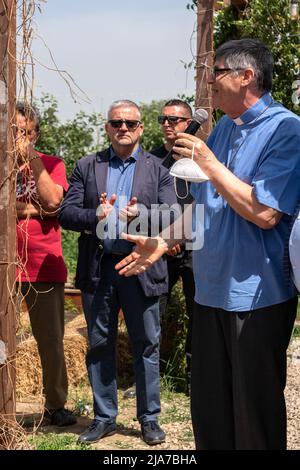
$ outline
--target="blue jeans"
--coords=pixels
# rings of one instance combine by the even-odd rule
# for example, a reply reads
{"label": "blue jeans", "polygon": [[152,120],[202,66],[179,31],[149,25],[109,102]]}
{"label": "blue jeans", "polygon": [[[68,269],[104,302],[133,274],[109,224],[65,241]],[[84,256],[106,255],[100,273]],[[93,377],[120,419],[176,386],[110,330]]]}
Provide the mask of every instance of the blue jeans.
{"label": "blue jeans", "polygon": [[160,326],[158,297],[146,297],[136,276],[126,278],[119,275],[115,268],[118,260],[104,254],[101,264],[101,278],[97,289],[93,294],[82,292],[83,307],[87,323],[89,343],[90,347],[86,357],[86,362],[94,400],[94,418],[106,422],[114,422],[118,412],[116,370],[116,347],[119,309],[122,309],[133,351],[137,401],[137,417],[140,422],[155,420],[160,412],[159,365],[159,348]]}

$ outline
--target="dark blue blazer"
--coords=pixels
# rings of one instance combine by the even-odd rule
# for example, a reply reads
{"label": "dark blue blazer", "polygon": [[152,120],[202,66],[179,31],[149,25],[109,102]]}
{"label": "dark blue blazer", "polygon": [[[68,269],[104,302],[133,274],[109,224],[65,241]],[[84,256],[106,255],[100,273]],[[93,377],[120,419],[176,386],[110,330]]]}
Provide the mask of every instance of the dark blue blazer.
{"label": "dark blue blazer", "polygon": [[[59,221],[62,227],[66,229],[81,232],[78,242],[79,250],[75,286],[85,292],[94,292],[98,285],[101,275],[101,260],[103,253],[103,243],[96,235],[96,228],[98,221],[96,210],[99,205],[99,198],[101,193],[106,192],[106,184],[110,152],[108,148],[107,150],[81,158],[77,163],[76,167],[71,177],[69,189],[66,195],[60,210]],[[155,156],[140,150],[137,160],[133,183],[132,196],[136,196],[139,203],[144,204],[149,210],[152,204],[166,204],[170,206],[177,203],[176,195],[174,189],[173,178],[169,176],[168,170],[161,166],[161,162]],[[168,291],[167,263],[164,256],[144,273],[138,275],[139,281],[146,296],[157,296]]]}

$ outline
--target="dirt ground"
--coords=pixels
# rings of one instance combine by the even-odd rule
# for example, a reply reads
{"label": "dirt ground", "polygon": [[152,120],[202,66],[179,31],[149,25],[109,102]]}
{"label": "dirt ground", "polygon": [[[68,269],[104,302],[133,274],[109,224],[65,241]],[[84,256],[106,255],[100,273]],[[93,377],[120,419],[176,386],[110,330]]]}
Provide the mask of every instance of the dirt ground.
{"label": "dirt ground", "polygon": [[[67,341],[70,334],[70,345],[66,350],[67,362],[70,361],[69,355],[73,357],[69,365],[72,370],[74,381],[70,389],[68,407],[75,410],[79,415],[77,425],[63,428],[52,426],[45,426],[41,424],[42,409],[41,394],[31,392],[30,400],[22,399],[17,404],[18,421],[22,423],[29,436],[43,436],[51,433],[72,435],[75,443],[77,438],[91,423],[91,393],[89,385],[80,388],[76,382],[83,376],[87,377],[84,365],[84,348],[74,352],[74,337],[77,344],[85,335],[81,320],[75,312],[67,321]],[[160,419],[160,423],[166,433],[166,443],[155,446],[155,450],[194,450],[194,443],[190,416],[189,399],[184,394],[172,392],[162,391],[162,411]],[[91,448],[107,450],[149,450],[149,446],[142,441],[139,424],[135,418],[135,399],[123,400],[123,390],[119,391],[119,413],[117,421],[118,428],[115,435],[107,437],[92,445]],[[300,337],[292,341],[288,351],[288,377],[286,391],[286,397],[288,417],[288,449],[300,450]],[[19,367],[19,378],[21,382],[20,386],[26,391],[32,381],[41,382],[41,376],[37,379],[35,375],[40,373],[40,366],[37,359],[37,352],[32,345],[28,352],[20,354]],[[89,417],[81,415],[89,412]],[[77,361],[73,362],[75,354]],[[26,372],[26,376],[20,372]]]}
{"label": "dirt ground", "polygon": [[[155,450],[194,450],[194,443],[190,416],[189,399],[184,394],[166,392],[162,393],[162,410],[160,423],[166,433],[166,443],[155,446]],[[115,435],[107,437],[92,445],[91,449],[114,450],[149,450],[149,446],[142,441],[139,424],[135,418],[135,399],[123,400],[123,391],[119,391],[119,413],[117,421],[118,428]],[[288,379],[285,393],[286,397],[288,420],[288,450],[300,450],[300,339],[298,338],[290,345],[288,356]],[[63,428],[41,425],[42,404],[30,403],[17,403],[18,420],[22,420],[24,426],[31,437],[34,433],[39,436],[51,433],[58,434],[69,433],[75,438],[91,424],[91,418],[86,416],[80,416],[76,425]],[[68,404],[70,408],[74,407],[74,401]],[[91,391],[87,387],[88,391],[84,390],[85,396]]]}
{"label": "dirt ground", "polygon": [[[189,399],[182,394],[172,394],[172,400],[170,395],[166,400],[162,399],[162,412],[160,423],[166,433],[166,442],[162,444],[155,446],[155,449],[174,450],[179,449],[183,450],[194,449],[193,437],[189,409]],[[140,424],[135,420],[135,399],[130,399],[124,400],[122,397],[123,392],[119,392],[119,413],[117,421],[117,433],[112,436],[106,437],[91,446],[92,449],[113,450],[149,450],[149,446],[141,440]],[[18,403],[17,407],[18,415],[18,421],[23,420],[23,424],[30,436],[35,426],[37,435],[52,433],[60,434],[65,433],[72,434],[77,438],[91,423],[91,418],[84,416],[79,417],[76,425],[67,427],[45,426],[41,424],[41,419],[42,405],[31,403]]]}

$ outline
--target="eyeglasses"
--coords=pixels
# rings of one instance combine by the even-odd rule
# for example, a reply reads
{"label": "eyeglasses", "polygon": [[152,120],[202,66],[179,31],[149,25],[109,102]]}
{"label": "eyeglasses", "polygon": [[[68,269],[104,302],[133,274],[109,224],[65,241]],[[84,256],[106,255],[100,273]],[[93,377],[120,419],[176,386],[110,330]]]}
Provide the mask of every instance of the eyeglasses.
{"label": "eyeglasses", "polygon": [[170,124],[176,124],[180,121],[185,121],[189,119],[190,118],[174,116],[161,115],[159,116],[158,117],[158,123],[160,124],[164,124],[166,120]]}
{"label": "eyeglasses", "polygon": [[125,124],[128,130],[132,130],[133,131],[137,129],[137,128],[141,123],[140,121],[136,120],[130,120],[122,119],[124,120],[119,119],[121,120],[108,120],[108,122],[112,127],[116,129],[120,129],[122,127],[123,123]]}
{"label": "eyeglasses", "polygon": [[224,68],[212,67],[210,70],[211,79],[214,80],[215,80],[218,74],[231,71],[236,71],[245,70],[242,68]]}

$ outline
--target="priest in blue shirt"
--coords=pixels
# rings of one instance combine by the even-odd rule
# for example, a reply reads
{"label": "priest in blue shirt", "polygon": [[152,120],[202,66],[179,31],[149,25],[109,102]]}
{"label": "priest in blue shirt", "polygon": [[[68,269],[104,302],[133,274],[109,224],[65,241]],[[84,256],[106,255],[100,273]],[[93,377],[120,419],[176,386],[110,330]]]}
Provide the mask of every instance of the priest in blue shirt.
{"label": "priest in blue shirt", "polygon": [[[292,331],[297,309],[297,292],[286,268],[291,219],[300,198],[300,118],[273,100],[270,93],[272,85],[273,59],[268,48],[258,40],[246,38],[227,42],[216,51],[214,65],[210,71],[213,107],[221,109],[226,114],[217,124],[206,143],[194,136],[179,133],[174,149],[181,157],[193,158],[210,180],[205,182],[192,184],[191,191],[197,204],[204,204],[204,223],[193,217],[193,231],[204,230],[203,246],[193,252],[193,267],[196,286],[192,352],[191,408],[196,447],[200,449],[286,449],[286,412],[284,394],[286,379],[286,351]],[[157,240],[126,236],[127,240],[137,243],[137,250],[119,264],[120,273],[127,276],[138,273],[149,266],[179,240],[165,240],[162,235]]]}

